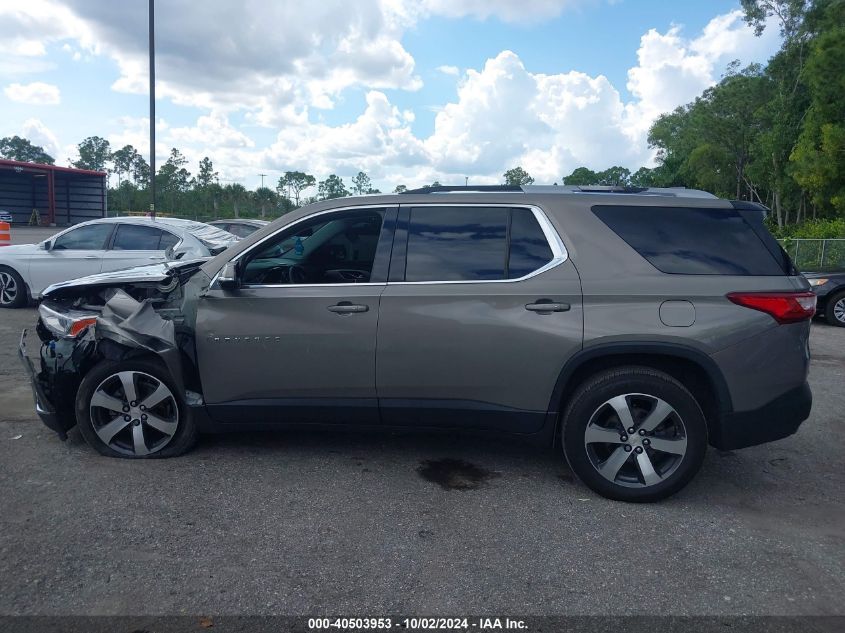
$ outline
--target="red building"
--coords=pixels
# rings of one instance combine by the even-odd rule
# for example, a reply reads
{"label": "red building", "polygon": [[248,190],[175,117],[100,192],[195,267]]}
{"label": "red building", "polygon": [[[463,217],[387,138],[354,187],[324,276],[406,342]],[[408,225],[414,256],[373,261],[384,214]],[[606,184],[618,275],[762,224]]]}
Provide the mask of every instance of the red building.
{"label": "red building", "polygon": [[107,211],[107,174],[103,172],[0,159],[0,210],[9,211],[15,223],[28,223],[34,208],[38,211],[42,224],[69,225],[105,216]]}

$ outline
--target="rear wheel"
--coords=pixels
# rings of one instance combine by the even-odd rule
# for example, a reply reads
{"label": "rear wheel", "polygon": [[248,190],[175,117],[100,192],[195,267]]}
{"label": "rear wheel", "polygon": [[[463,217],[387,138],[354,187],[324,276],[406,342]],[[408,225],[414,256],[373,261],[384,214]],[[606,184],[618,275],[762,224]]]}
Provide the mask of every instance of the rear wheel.
{"label": "rear wheel", "polygon": [[684,386],[667,374],[645,367],[623,367],[598,374],[577,388],[564,414],[563,449],[573,471],[589,487],[603,496],[621,501],[644,502],[660,500],[677,492],[691,480],[702,464],[707,444],[706,422],[697,401]]}
{"label": "rear wheel", "polygon": [[26,286],[22,278],[14,269],[4,266],[0,267],[0,307],[5,308],[19,308],[24,306],[27,301],[27,291]]}
{"label": "rear wheel", "polygon": [[825,311],[825,317],[827,322],[832,325],[841,327],[845,327],[845,290],[834,295],[828,299]]}
{"label": "rear wheel", "polygon": [[103,455],[126,458],[151,458],[176,456],[185,452],[193,446],[197,437],[197,430],[189,415],[186,407],[166,369],[161,363],[143,359],[117,361],[103,361],[92,369],[81,382],[76,398],[76,414],[81,433],[89,444]]}

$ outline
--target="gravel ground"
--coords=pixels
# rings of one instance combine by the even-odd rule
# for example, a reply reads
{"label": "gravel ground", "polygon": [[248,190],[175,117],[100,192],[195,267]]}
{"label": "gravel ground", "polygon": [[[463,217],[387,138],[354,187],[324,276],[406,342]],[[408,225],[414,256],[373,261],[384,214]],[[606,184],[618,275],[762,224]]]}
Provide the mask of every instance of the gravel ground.
{"label": "gravel ground", "polygon": [[20,328],[34,324],[35,312],[31,309],[0,312],[0,614],[349,614],[540,614],[845,615],[845,470],[842,459],[845,394],[845,330],[815,323],[812,334],[814,410],[797,435],[770,445],[725,453],[710,450],[701,473],[686,490],[664,503],[634,506],[603,500],[576,481],[558,454],[504,439],[377,433],[287,432],[207,437],[192,454],[173,460],[134,462],[99,457],[74,430],[64,443],[40,424],[33,412],[30,391],[15,355]]}

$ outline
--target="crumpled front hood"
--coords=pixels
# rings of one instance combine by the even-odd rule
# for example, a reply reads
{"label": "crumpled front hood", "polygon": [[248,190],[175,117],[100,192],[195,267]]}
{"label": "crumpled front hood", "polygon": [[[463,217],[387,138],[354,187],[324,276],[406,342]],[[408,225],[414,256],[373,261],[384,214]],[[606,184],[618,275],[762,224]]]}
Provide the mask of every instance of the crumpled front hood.
{"label": "crumpled front hood", "polygon": [[145,282],[154,283],[163,281],[190,267],[197,269],[210,258],[206,257],[184,261],[182,260],[170,262],[153,264],[104,273],[100,273],[58,283],[51,285],[44,290],[43,296],[47,297],[52,294],[70,288],[76,289],[94,286],[114,286],[118,287],[127,284]]}

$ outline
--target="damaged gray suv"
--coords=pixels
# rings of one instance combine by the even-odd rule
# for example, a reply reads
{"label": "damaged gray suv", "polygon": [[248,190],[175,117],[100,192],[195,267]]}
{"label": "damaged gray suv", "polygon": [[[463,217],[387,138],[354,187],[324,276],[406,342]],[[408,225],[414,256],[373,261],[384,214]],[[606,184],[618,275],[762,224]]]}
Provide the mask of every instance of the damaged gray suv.
{"label": "damaged gray suv", "polygon": [[57,284],[45,291],[36,332],[41,341],[40,362],[34,367],[21,342],[21,356],[31,376],[38,415],[61,436],[76,424],[87,441],[103,455],[130,458],[171,457],[189,450],[201,432],[306,425],[472,429],[513,434],[561,447],[574,473],[599,495],[627,501],[651,501],[670,496],[688,483],[701,466],[707,445],[735,450],[793,434],[810,413],[808,334],[817,298],[763,224],[765,208],[684,189],[528,187],[436,187],[402,193],[322,201],[288,214],[211,259],[161,264]]}

